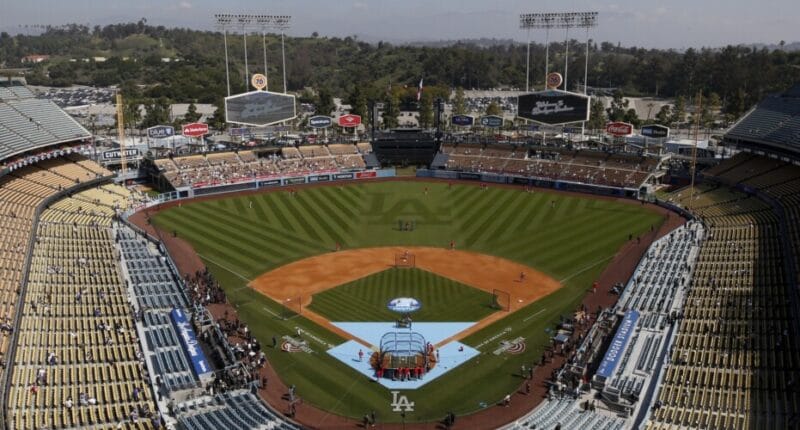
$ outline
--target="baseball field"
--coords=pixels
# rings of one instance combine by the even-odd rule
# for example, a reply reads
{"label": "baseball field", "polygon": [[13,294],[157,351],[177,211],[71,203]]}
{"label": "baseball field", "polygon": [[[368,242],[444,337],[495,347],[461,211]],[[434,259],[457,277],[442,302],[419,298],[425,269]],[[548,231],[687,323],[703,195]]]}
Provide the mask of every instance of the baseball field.
{"label": "baseball field", "polygon": [[[490,188],[441,182],[396,181],[323,186],[217,199],[185,204],[157,213],[152,223],[189,241],[223,287],[241,317],[265,346],[273,336],[292,335],[300,328],[313,353],[288,353],[267,347],[268,360],[286,384],[294,384],[301,399],[333,414],[357,418],[374,409],[382,422],[400,422],[399,414],[391,410],[391,392],[324,352],[354,337],[331,326],[329,321],[373,321],[391,318],[384,304],[397,296],[411,296],[421,300],[420,321],[481,321],[473,330],[459,335],[457,340],[478,350],[481,354],[419,389],[403,393],[416,404],[414,412],[406,413],[405,422],[440,420],[447,410],[461,415],[493,405],[521,385],[520,366],[537,362],[560,316],[570,316],[586,292],[625,242],[662,225],[663,216],[635,203],[542,191],[528,193],[519,188]],[[525,338],[526,349],[520,354],[494,354],[503,339]],[[393,255],[408,249],[416,259],[415,269],[395,269]],[[507,311],[493,305],[492,289],[507,291],[511,301]]]}

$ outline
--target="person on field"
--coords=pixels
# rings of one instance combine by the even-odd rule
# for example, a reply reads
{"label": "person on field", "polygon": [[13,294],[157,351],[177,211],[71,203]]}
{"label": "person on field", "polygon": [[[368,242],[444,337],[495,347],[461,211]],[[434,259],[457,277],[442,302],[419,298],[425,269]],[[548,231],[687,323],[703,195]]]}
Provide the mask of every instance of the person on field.
{"label": "person on field", "polygon": [[364,355],[363,350],[359,349],[358,354],[358,360],[359,362],[363,361],[363,357]]}

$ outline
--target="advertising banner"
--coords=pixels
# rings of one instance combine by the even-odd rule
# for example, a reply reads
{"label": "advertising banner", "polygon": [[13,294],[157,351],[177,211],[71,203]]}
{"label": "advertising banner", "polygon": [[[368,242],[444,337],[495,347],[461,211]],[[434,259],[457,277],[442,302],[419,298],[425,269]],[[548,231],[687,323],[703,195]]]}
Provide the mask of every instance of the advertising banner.
{"label": "advertising banner", "polygon": [[175,308],[170,313],[172,323],[178,335],[182,347],[184,351],[188,356],[192,365],[193,370],[198,377],[202,377],[212,372],[212,370],[196,338],[195,333],[186,315],[181,309]]}
{"label": "advertising banner", "polygon": [[596,372],[597,375],[608,379],[613,373],[624,353],[625,348],[635,329],[639,316],[639,311],[628,311],[625,315],[617,330],[617,331],[607,351]]}

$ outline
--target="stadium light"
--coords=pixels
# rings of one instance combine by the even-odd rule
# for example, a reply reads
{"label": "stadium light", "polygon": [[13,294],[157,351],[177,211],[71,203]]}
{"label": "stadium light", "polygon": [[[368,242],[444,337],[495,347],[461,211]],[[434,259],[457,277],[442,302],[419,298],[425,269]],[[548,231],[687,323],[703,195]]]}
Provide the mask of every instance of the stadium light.
{"label": "stadium light", "polygon": [[[549,72],[549,31],[552,29],[565,29],[566,36],[565,43],[566,50],[565,56],[564,88],[567,89],[568,65],[568,46],[569,48],[568,33],[570,28],[585,28],[587,31],[586,41],[587,59],[588,59],[588,29],[596,26],[597,22],[598,12],[563,12],[557,13],[550,12],[546,13],[532,13],[520,14],[520,28],[525,30],[538,29],[544,29],[546,32],[546,46],[545,77]],[[586,87],[586,75],[584,81],[584,87]],[[588,60],[585,69],[588,70]],[[531,61],[528,54],[528,62]]]}
{"label": "stadium light", "polygon": [[[588,93],[588,67],[589,45],[589,29],[597,26],[598,12],[592,11],[587,12],[531,13],[520,14],[520,28],[527,31],[528,37],[526,76],[526,92],[530,90],[530,29],[545,29],[545,37],[546,54],[545,63],[545,83],[549,72],[549,33],[551,29],[565,29],[565,61],[563,81],[564,89],[568,90],[569,31],[570,28],[586,28],[584,76],[584,94]],[[585,135],[585,123],[583,121],[581,135]]]}
{"label": "stadium light", "polygon": [[226,76],[228,79],[228,95],[230,95],[229,70],[229,65],[227,50],[227,41],[226,37],[228,31],[241,31],[243,35],[243,40],[245,52],[245,74],[246,88],[249,84],[249,74],[246,43],[247,32],[260,32],[262,36],[262,44],[264,60],[264,68],[265,76],[268,76],[266,48],[266,32],[270,29],[279,30],[281,34],[282,65],[284,94],[287,90],[285,51],[285,32],[290,28],[291,16],[287,15],[255,14],[233,14],[223,13],[214,15],[216,26],[223,32],[225,47]]}

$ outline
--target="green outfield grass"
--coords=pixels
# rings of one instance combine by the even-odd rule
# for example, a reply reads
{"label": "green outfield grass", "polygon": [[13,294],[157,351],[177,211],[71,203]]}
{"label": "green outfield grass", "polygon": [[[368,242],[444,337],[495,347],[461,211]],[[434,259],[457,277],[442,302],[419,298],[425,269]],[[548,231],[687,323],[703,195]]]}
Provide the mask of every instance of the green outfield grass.
{"label": "green outfield grass", "polygon": [[[459,248],[499,256],[530,266],[562,282],[561,289],[463,340],[483,354],[421,389],[407,393],[410,400],[416,402],[416,411],[407,415],[406,422],[439,420],[448,409],[460,415],[491,405],[519,386],[519,366],[537,361],[549,339],[545,328],[552,327],[561,315],[569,315],[630,234],[634,237],[661,225],[662,216],[637,204],[627,204],[605,199],[538,191],[531,194],[508,188],[478,189],[477,184],[449,186],[442,182],[401,182],[397,181],[299,189],[295,197],[283,191],[187,204],[157,214],[153,223],[190,241],[225,289],[230,300],[256,336],[267,344],[272,335],[292,334],[300,326],[326,343],[338,344],[344,340],[300,316],[285,321],[276,316],[283,314],[279,304],[246,287],[247,282],[265,271],[302,258],[332,251],[339,242],[343,248],[395,245],[447,247],[453,239]],[[324,353],[327,348],[315,340],[309,341],[316,354],[289,354],[268,350],[268,359],[287,384],[295,384],[302,399],[334,413],[359,418],[368,410],[376,410],[381,421],[400,422],[399,416],[390,410],[391,393]],[[501,339],[525,336],[528,346],[524,355],[493,355]],[[397,224],[400,220],[416,220],[415,232],[398,231]],[[508,328],[512,331],[494,341],[485,340]]]}
{"label": "green outfield grass", "polygon": [[422,308],[413,315],[414,322],[477,322],[497,310],[493,305],[493,294],[477,289],[423,270],[415,269],[392,268],[313,295],[310,309],[324,316],[331,321],[349,322],[392,321],[398,319],[398,314],[389,310],[386,305],[391,299],[399,297],[413,297],[421,302]]}

